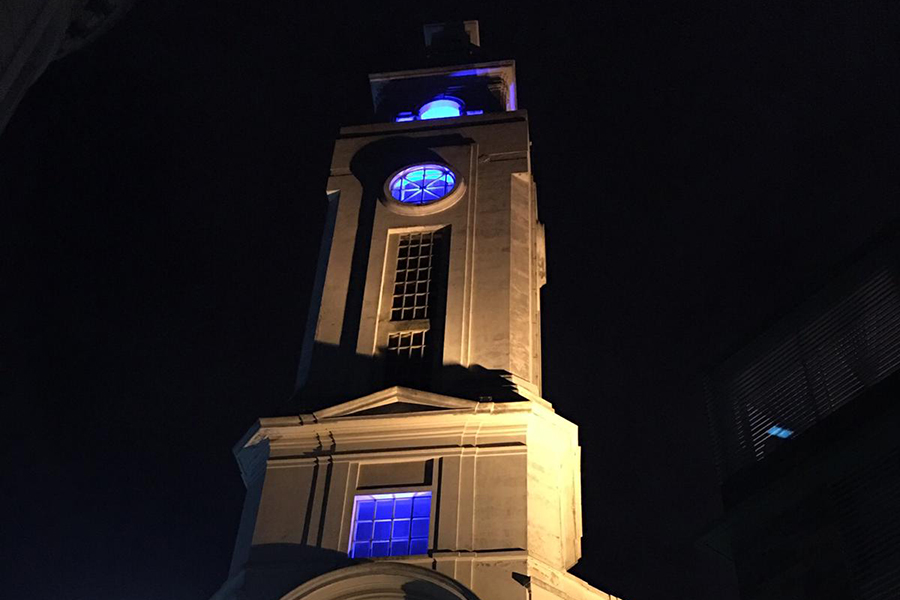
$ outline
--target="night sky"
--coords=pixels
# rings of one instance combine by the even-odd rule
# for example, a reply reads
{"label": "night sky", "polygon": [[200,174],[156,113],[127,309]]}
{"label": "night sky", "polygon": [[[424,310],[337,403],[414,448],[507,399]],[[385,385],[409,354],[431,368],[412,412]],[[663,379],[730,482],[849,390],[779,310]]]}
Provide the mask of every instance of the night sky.
{"label": "night sky", "polygon": [[730,565],[694,543],[721,510],[698,375],[749,340],[831,278],[867,240],[900,217],[900,4],[893,2],[754,1],[592,2],[316,3],[147,0],[91,46],[52,65],[28,94],[0,139],[0,225],[3,313],[0,350],[4,403],[4,588],[11,600],[203,600],[225,580],[244,490],[230,448],[258,417],[288,412],[325,212],[324,186],[337,127],[367,121],[371,108],[366,73],[399,66],[420,47],[423,22],[480,19],[482,44],[492,57],[517,59],[519,104],[529,111],[541,220],[546,224],[549,280],[542,297],[546,396],[560,414],[580,425],[583,453],[584,557],[573,573],[627,600],[736,599]]}

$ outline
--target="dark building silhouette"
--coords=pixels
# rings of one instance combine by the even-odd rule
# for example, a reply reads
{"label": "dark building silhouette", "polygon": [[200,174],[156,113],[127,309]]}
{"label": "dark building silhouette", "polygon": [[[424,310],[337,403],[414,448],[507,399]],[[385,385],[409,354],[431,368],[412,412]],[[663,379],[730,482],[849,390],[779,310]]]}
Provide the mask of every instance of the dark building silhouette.
{"label": "dark building silhouette", "polygon": [[61,58],[89,43],[108,29],[132,7],[134,0],[5,0],[0,6],[0,134],[2,132],[27,90],[53,61]]}
{"label": "dark building silhouette", "polygon": [[851,266],[814,296],[741,350],[707,373],[704,382],[722,484],[725,516],[702,542],[734,560],[743,600],[847,599],[880,600],[900,598],[900,237],[895,234],[872,243]]}

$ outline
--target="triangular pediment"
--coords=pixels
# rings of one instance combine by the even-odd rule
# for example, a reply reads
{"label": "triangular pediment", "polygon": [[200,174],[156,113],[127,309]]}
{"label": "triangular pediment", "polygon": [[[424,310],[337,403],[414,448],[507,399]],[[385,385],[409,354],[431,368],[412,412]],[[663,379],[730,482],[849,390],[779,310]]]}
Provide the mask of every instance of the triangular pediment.
{"label": "triangular pediment", "polygon": [[477,402],[403,387],[395,386],[372,394],[312,413],[316,421],[348,417],[425,412],[441,410],[455,410],[466,409],[474,411],[479,403]]}

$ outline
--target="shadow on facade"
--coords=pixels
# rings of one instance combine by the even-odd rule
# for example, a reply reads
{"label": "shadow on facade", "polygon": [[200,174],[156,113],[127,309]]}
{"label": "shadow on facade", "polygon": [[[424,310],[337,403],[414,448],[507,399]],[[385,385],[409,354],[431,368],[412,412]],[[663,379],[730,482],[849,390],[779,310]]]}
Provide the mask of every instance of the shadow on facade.
{"label": "shadow on facade", "polygon": [[361,563],[352,559],[345,553],[298,544],[265,544],[251,547],[250,558],[244,573],[243,590],[252,590],[252,595],[241,596],[242,600],[269,600],[280,597],[304,583],[325,573]]}
{"label": "shadow on facade", "polygon": [[401,136],[384,138],[367,145],[356,153],[350,163],[350,170],[363,185],[364,198],[374,198],[381,194],[383,184],[390,174],[412,164],[427,162],[445,162],[434,148],[463,146],[475,143],[474,141],[459,134],[447,134],[445,135],[431,135],[413,138]]}
{"label": "shadow on facade", "polygon": [[[253,547],[248,564],[241,574],[220,590],[213,600],[220,598],[239,598],[243,600],[269,600],[281,597],[320,576],[348,567],[367,564],[382,565],[382,569],[396,568],[385,562],[353,559],[344,553],[298,544],[268,544]],[[449,589],[425,580],[411,580],[399,586],[405,600],[479,600],[468,588]],[[400,569],[410,569],[410,565],[398,564]]]}
{"label": "shadow on facade", "polygon": [[511,374],[504,370],[486,368],[480,365],[464,366],[456,364],[439,364],[429,370],[428,376],[422,377],[420,373],[406,373],[395,365],[390,368],[384,356],[366,356],[347,352],[345,348],[336,345],[316,343],[314,348],[315,362],[323,364],[340,365],[340,368],[318,369],[315,376],[306,380],[304,386],[297,390],[283,409],[293,413],[315,411],[335,404],[371,394],[396,385],[470,400],[503,402],[518,401],[525,399],[519,392]]}
{"label": "shadow on facade", "polygon": [[[444,364],[441,353],[443,346],[443,326],[429,329],[431,353],[424,365],[389,365],[383,356],[370,356],[357,353],[369,261],[376,207],[384,193],[383,186],[392,173],[411,164],[443,161],[434,148],[472,144],[472,140],[456,134],[417,137],[393,137],[372,142],[357,152],[350,163],[350,170],[363,187],[362,199],[357,219],[346,299],[342,317],[339,343],[326,344],[313,340],[320,315],[313,309],[309,315],[295,393],[286,409],[293,410],[300,404],[307,410],[321,408],[335,402],[362,396],[396,385],[471,399],[515,400],[519,398],[509,373],[475,366],[469,368]],[[431,307],[433,323],[444,323],[448,280],[445,271],[436,271],[434,278],[435,292]],[[327,226],[319,258],[318,277],[323,278],[331,244],[331,226]],[[310,302],[311,307],[321,306],[324,281],[318,281]]]}

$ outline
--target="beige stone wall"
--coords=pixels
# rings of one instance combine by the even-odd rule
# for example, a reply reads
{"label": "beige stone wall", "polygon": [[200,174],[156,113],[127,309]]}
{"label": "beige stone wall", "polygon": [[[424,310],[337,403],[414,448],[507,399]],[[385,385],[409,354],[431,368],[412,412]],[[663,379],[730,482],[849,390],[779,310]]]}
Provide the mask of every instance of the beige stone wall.
{"label": "beige stone wall", "polygon": [[[393,232],[440,228],[449,235],[446,310],[442,323],[431,323],[443,329],[442,357],[445,367],[434,390],[449,389],[464,370],[478,368],[509,375],[508,379],[531,394],[540,395],[539,289],[543,281],[537,270],[543,255],[543,237],[537,217],[530,170],[527,119],[524,111],[453,119],[453,125],[423,129],[416,123],[391,123],[343,129],[335,147],[328,190],[335,216],[332,230],[326,234],[326,272],[321,297],[312,298],[319,311],[309,321],[315,333],[310,362],[304,368],[310,375],[306,389],[308,397],[328,399],[353,397],[383,387],[376,364],[386,337],[384,315],[393,274],[393,260],[387,240]],[[378,200],[379,187],[389,175],[389,167],[376,174],[373,182],[364,180],[368,166],[380,160],[378,145],[398,140],[419,144],[430,156],[451,166],[464,181],[465,189],[457,203],[431,214],[401,214]],[[364,288],[360,305],[351,304],[354,277],[364,277]],[[358,318],[358,331],[347,325]],[[364,249],[366,262],[358,263]]]}
{"label": "beige stone wall", "polygon": [[[348,560],[355,496],[362,494],[431,491],[432,499],[428,554],[374,559],[375,565],[396,562],[424,568],[451,578],[483,600],[615,600],[565,572],[581,557],[580,456],[576,429],[541,398],[540,289],[546,280],[544,230],[538,219],[535,185],[531,173],[527,114],[511,111],[427,122],[385,123],[343,129],[335,146],[328,187],[329,211],[298,384],[307,406],[324,406],[348,398],[358,398],[305,415],[262,420],[235,449],[246,480],[262,481],[258,500],[246,507],[238,541],[231,581],[222,590],[254,590],[245,598],[272,598],[276,579],[283,598],[297,600],[320,583],[329,581],[329,593],[351,598],[350,581],[362,573],[356,566],[337,572]],[[399,234],[439,230],[446,244],[446,306],[416,326],[440,331],[440,364],[434,366],[430,392],[389,385],[381,363],[388,334],[403,325],[389,321]],[[392,204],[383,191],[391,175],[408,165],[437,161],[451,167],[461,182],[447,200],[420,208]],[[415,576],[408,568],[402,573],[379,572],[379,577]],[[319,561],[318,573],[305,568]],[[340,591],[345,574],[348,596]]]}
{"label": "beige stone wall", "polygon": [[[434,543],[439,550],[462,551],[526,548],[528,541],[526,530],[528,457],[522,427],[507,423],[502,432],[483,431],[475,434],[474,447],[459,445],[472,423],[461,415],[454,415],[448,423],[441,424],[436,413],[381,418],[371,431],[331,431],[317,434],[314,443],[318,444],[321,436],[334,441],[334,451],[323,457],[295,456],[296,450],[274,444],[268,465],[253,540],[254,545],[290,543],[309,545],[344,552],[348,549],[353,498],[356,493],[432,490],[434,511],[440,510],[440,519],[432,518]],[[397,429],[407,431],[407,439],[396,440]]]}
{"label": "beige stone wall", "polygon": [[[577,544],[563,545],[560,541],[580,534],[580,515],[573,504],[577,495],[577,429],[538,402],[479,403],[397,388],[373,396],[387,404],[409,404],[408,412],[359,417],[353,403],[372,402],[372,397],[346,404],[352,412],[306,424],[286,419],[263,420],[263,427],[247,446],[247,451],[264,439],[271,445],[252,544],[302,544],[347,552],[353,499],[357,493],[431,490],[433,495],[433,550],[440,552],[491,552],[514,549],[526,550],[548,563],[564,569],[577,560]],[[415,401],[452,401],[451,407],[425,409]]]}
{"label": "beige stone wall", "polygon": [[345,556],[348,551],[354,498],[357,494],[430,490],[433,494],[429,555],[373,559],[418,565],[442,573],[462,583],[483,600],[532,600],[536,596],[575,600],[606,600],[612,598],[564,572],[580,558],[580,458],[576,426],[560,417],[543,401],[476,402],[403,388],[393,388],[305,416],[265,419],[237,448],[239,459],[265,448],[267,461],[256,460],[246,468],[245,479],[264,478],[258,509],[241,524],[254,532],[248,548],[236,550],[236,556],[252,556],[255,549],[297,547],[304,556],[322,552]]}

